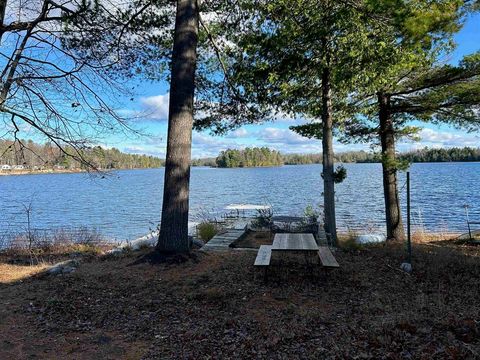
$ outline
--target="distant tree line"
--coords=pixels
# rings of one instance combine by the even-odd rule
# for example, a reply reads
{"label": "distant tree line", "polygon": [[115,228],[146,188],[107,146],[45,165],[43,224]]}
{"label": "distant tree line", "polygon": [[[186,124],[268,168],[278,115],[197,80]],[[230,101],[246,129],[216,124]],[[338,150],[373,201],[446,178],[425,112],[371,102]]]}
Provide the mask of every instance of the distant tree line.
{"label": "distant tree line", "polygon": [[[362,150],[360,151],[351,151],[334,154],[334,158],[335,162],[347,163],[368,162],[377,162],[379,158],[375,153],[367,152]],[[282,154],[284,160],[284,164],[289,165],[312,164],[322,164],[322,153],[317,154]]]}
{"label": "distant tree line", "polygon": [[[276,151],[264,147],[259,149],[255,147],[242,150],[227,149],[219,154],[217,158],[200,158],[192,160],[192,166],[229,167],[281,166],[281,165],[322,164],[322,153],[308,154],[282,154]],[[437,149],[425,147],[425,148],[398,154],[399,160],[403,160],[411,163],[430,162],[457,162],[480,161],[480,148],[465,147],[461,148],[441,148]],[[381,163],[381,154],[362,150],[360,151],[351,151],[334,154],[335,162],[346,163]]]}
{"label": "distant tree line", "polygon": [[[461,148],[457,147],[451,148],[431,148],[425,147],[425,148],[398,154],[398,159],[401,161],[406,161],[409,163],[436,162],[459,162],[480,161],[480,148],[465,147]],[[369,162],[367,163],[381,162],[381,154],[377,153],[368,153],[368,156],[364,159],[359,159],[355,162]]]}
{"label": "distant tree line", "polygon": [[411,162],[459,162],[480,161],[480,148],[465,147],[461,148],[451,148],[447,149],[441,148],[438,149],[424,148],[420,150],[408,152],[400,155],[401,159]]}
{"label": "distant tree line", "polygon": [[200,166],[217,167],[216,158],[214,157],[209,157],[207,158],[202,158],[192,159],[191,164],[193,166]]}
{"label": "distant tree line", "polygon": [[[29,139],[21,141],[28,146],[22,147],[18,142],[14,142],[9,140],[0,140],[0,164],[7,165],[22,165],[27,169],[39,170],[44,169],[54,169],[81,170],[87,168],[85,162],[79,161],[73,157],[67,155],[75,150],[68,146],[60,148],[49,143],[42,144],[38,144]],[[117,148],[107,149],[98,146],[82,150],[82,157],[99,169],[122,169],[145,168],[155,168],[163,166],[163,160],[153,156],[121,153]]]}
{"label": "distant tree line", "polygon": [[284,164],[282,155],[278,151],[270,149],[266,147],[255,147],[253,148],[247,148],[243,150],[229,149],[221,152],[216,159],[216,165],[223,168],[242,167],[251,167],[274,166],[279,166]]}

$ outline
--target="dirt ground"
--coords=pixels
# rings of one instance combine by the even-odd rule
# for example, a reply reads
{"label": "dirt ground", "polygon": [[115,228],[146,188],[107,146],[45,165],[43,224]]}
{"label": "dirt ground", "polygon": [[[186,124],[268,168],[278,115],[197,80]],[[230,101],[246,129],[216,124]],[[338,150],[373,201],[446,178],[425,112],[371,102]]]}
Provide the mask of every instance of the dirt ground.
{"label": "dirt ground", "polygon": [[271,245],[273,241],[274,233],[267,231],[247,231],[245,235],[241,237],[232,244],[231,243],[230,247],[241,248],[254,248],[258,249],[262,245]]}
{"label": "dirt ground", "polygon": [[[348,251],[337,250],[334,254],[342,267],[326,276],[319,268],[312,275],[299,265],[288,269],[281,267],[271,269],[267,283],[253,266],[255,252],[195,253],[188,262],[153,265],[145,263],[134,265],[139,253],[117,258],[89,257],[74,273],[54,276],[36,275],[24,269],[21,276],[0,277],[0,359],[275,359],[480,359],[480,248],[435,243],[414,246],[413,273],[410,275],[398,270],[405,254],[402,244]],[[0,272],[13,271],[10,264],[0,263]]]}

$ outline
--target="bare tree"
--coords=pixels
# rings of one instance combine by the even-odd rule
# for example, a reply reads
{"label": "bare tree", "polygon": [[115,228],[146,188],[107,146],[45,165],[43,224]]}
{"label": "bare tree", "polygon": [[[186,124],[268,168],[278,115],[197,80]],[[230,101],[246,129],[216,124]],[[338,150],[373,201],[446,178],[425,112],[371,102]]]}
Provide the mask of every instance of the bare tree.
{"label": "bare tree", "polygon": [[[111,58],[86,56],[65,45],[65,34],[81,33],[81,29],[78,25],[80,19],[88,23],[90,15],[95,4],[80,0],[65,0],[61,1],[47,0],[29,0],[17,1],[1,0],[0,5],[1,24],[0,29],[0,129],[0,138],[14,139],[22,151],[28,150],[28,144],[24,144],[19,134],[26,133],[35,139],[43,139],[53,144],[65,154],[89,166],[94,167],[83,155],[83,150],[91,146],[105,135],[114,132],[128,132],[132,130],[124,119],[114,111],[115,98],[120,94],[126,94],[123,86],[116,80],[112,80],[107,71],[114,62]],[[66,145],[72,150],[66,150]]]}

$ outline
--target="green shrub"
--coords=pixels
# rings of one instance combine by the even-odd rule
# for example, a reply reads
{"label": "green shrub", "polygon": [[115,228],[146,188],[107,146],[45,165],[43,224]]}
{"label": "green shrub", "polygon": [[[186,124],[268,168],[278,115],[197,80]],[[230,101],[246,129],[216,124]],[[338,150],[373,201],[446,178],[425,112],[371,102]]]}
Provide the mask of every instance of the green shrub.
{"label": "green shrub", "polygon": [[200,239],[201,239],[206,242],[213,238],[218,232],[218,228],[216,224],[211,222],[201,222],[197,227],[197,233]]}
{"label": "green shrub", "polygon": [[273,211],[270,207],[265,209],[261,209],[257,210],[257,215],[253,221],[252,220],[252,225],[255,227],[268,227],[272,224]]}
{"label": "green shrub", "polygon": [[323,212],[320,206],[317,208],[311,205],[307,205],[305,209],[304,210],[304,218],[302,221],[303,225],[307,225],[316,224],[318,220],[318,218],[323,217]]}

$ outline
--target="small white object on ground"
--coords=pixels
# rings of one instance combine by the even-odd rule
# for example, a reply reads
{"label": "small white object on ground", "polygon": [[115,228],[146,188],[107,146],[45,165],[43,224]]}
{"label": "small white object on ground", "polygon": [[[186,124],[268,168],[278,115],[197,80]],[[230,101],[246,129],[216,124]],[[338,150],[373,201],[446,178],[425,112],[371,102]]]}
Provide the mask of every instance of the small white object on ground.
{"label": "small white object on ground", "polygon": [[158,232],[152,232],[142,237],[136,239],[132,241],[121,244],[120,248],[126,249],[124,248],[129,248],[132,250],[138,250],[143,247],[154,247],[156,244],[158,240]]}
{"label": "small white object on ground", "polygon": [[80,263],[76,260],[68,260],[56,264],[51,267],[47,270],[47,273],[52,275],[65,274],[73,272],[78,266],[79,264]]}
{"label": "small white object on ground", "polygon": [[[119,254],[128,249],[135,251],[139,250],[145,247],[155,247],[157,243],[158,239],[159,233],[158,231],[152,231],[146,235],[131,241],[125,242],[121,244],[117,247],[113,249],[106,252],[106,254]],[[190,222],[189,220],[188,227],[188,231],[189,235],[193,234],[198,223],[199,222]],[[197,242],[196,245],[201,246],[205,245]]]}
{"label": "small white object on ground", "polygon": [[404,262],[406,263],[402,263],[400,267],[402,270],[408,273],[411,273],[412,269],[412,265],[410,263]]}
{"label": "small white object on ground", "polygon": [[386,237],[384,235],[380,234],[361,234],[363,235],[358,235],[355,240],[358,244],[381,243],[386,241]]}

